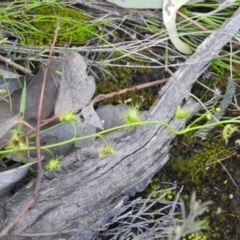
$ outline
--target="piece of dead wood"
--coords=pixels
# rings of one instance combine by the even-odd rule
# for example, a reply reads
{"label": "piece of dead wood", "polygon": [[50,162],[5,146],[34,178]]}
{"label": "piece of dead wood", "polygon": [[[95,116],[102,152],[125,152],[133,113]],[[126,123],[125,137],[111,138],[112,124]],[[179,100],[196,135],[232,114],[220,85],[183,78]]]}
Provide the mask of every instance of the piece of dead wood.
{"label": "piece of dead wood", "polygon": [[[26,239],[18,236],[28,236],[32,239],[87,239],[91,240],[100,227],[115,214],[128,198],[143,190],[151,179],[162,167],[167,161],[170,144],[174,136],[164,127],[155,125],[151,126],[137,127],[134,132],[124,132],[125,135],[114,140],[114,145],[119,154],[114,157],[102,160],[97,159],[97,150],[99,146],[97,141],[91,147],[79,150],[63,160],[63,166],[59,171],[45,173],[40,188],[40,194],[36,202],[20,220],[6,239]],[[192,108],[198,105],[187,93],[186,89],[190,90],[192,85],[207,68],[210,61],[218,55],[222,48],[236,33],[240,27],[240,7],[232,17],[225,22],[222,28],[212,33],[199,47],[195,53],[174,74],[177,79],[171,78],[160,92],[159,99],[149,112],[149,119],[161,119],[167,122],[176,129],[180,129],[184,122],[174,119],[174,114],[177,106],[187,99],[183,107]],[[1,230],[17,214],[32,195],[32,186],[27,186],[14,195],[1,209]]]}

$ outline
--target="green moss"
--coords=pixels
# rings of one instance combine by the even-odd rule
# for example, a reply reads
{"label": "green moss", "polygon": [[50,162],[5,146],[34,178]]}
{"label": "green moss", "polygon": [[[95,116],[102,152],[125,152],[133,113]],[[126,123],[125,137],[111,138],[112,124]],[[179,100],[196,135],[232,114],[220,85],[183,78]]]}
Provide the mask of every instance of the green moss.
{"label": "green moss", "polygon": [[166,200],[173,201],[173,200],[177,195],[177,191],[175,190],[170,190],[168,184],[166,185],[161,186],[161,190],[167,189],[168,190],[164,192],[165,195],[165,197],[162,197],[163,196],[163,192],[161,191],[157,192],[153,194],[152,193],[158,189],[160,189],[160,180],[158,178],[154,178],[149,182],[148,186],[144,192],[143,194],[146,198],[147,197],[151,194],[152,199],[153,198],[157,198],[161,197],[162,201],[163,200]]}
{"label": "green moss", "polygon": [[[47,46],[51,44],[54,37],[55,31],[57,25],[57,21],[58,15],[60,22],[60,27],[59,31],[56,46],[62,46],[67,44],[70,42],[74,44],[78,44],[84,42],[89,39],[93,38],[98,32],[96,24],[90,23],[91,18],[85,15],[84,15],[82,11],[59,5],[54,6],[43,7],[36,10],[36,14],[32,15],[32,24],[34,28],[29,32],[21,39],[21,43],[26,45]],[[29,16],[24,17],[30,17]]]}
{"label": "green moss", "polygon": [[[141,78],[139,82],[143,84],[143,76],[149,76],[152,72],[151,68],[143,62],[139,60],[128,57],[125,57],[118,60],[111,62],[113,64],[117,66],[108,66],[104,67],[104,69],[100,71],[98,75],[99,79],[99,83],[97,84],[97,88],[96,95],[101,94],[105,94],[117,91],[124,89],[133,87],[133,86],[138,84],[136,81],[136,76],[140,76]],[[124,102],[125,99],[131,98],[133,103],[139,103],[144,107],[140,109],[149,109],[156,100],[158,95],[159,90],[158,86],[153,88],[148,88],[140,90],[126,92],[125,94],[117,95],[111,98],[104,101],[105,104],[113,104],[121,102]],[[108,54],[102,53],[98,59],[98,61],[103,61],[108,58]],[[122,54],[116,51],[110,58],[119,58]],[[132,67],[123,67],[129,62],[131,62],[131,65],[136,65],[136,68]]]}
{"label": "green moss", "polygon": [[[188,135],[180,136],[175,139],[170,153],[171,158],[161,171],[156,176],[150,183],[146,192],[163,187],[162,182],[173,182],[180,186],[184,186],[181,196],[185,203],[189,202],[192,191],[197,191],[198,201],[203,202],[212,200],[213,202],[208,211],[201,216],[198,220],[204,220],[206,225],[210,230],[204,231],[204,235],[188,235],[183,239],[239,239],[239,233],[240,225],[239,216],[240,208],[238,202],[238,190],[233,183],[232,178],[239,185],[240,167],[239,154],[233,147],[234,139],[230,139],[229,147],[225,145],[220,137],[215,137],[220,133],[210,133],[207,139],[203,141],[195,139]],[[228,172],[228,174],[219,162],[220,160]],[[233,195],[233,199],[228,198],[230,193]],[[227,175],[230,174],[231,178]],[[205,238],[199,238],[200,236]]]}
{"label": "green moss", "polygon": [[183,236],[182,240],[208,240],[207,236],[199,233],[193,233],[191,234],[190,234]]}
{"label": "green moss", "polygon": [[209,177],[209,172],[211,173],[211,177],[218,177],[219,173],[224,171],[221,165],[216,161],[224,158],[230,154],[231,154],[231,149],[227,148],[222,141],[221,137],[215,138],[214,134],[209,134],[208,138],[205,140],[196,141],[192,138],[186,136],[175,139],[174,148],[178,146],[183,142],[188,146],[186,147],[182,145],[181,149],[175,152],[175,156],[171,159],[169,163],[172,169],[182,176],[184,175],[184,183],[190,182],[194,183],[201,188],[202,187],[201,182]]}

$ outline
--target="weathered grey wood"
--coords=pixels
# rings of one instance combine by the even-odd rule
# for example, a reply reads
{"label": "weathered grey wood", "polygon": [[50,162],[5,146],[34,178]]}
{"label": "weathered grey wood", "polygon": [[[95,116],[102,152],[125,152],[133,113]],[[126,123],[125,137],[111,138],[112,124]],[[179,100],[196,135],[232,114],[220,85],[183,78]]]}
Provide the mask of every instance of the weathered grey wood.
{"label": "weathered grey wood", "polygon": [[[110,218],[115,214],[129,196],[133,196],[136,192],[141,191],[146,187],[149,181],[162,167],[167,162],[171,139],[175,137],[164,127],[155,125],[138,127],[133,133],[127,132],[125,138],[119,138],[114,141],[115,146],[119,153],[116,157],[100,160],[96,158],[97,154],[98,142],[89,148],[78,151],[63,160],[63,166],[59,171],[46,173],[41,184],[39,197],[34,205],[20,220],[13,230],[11,234],[23,233],[40,234],[36,239],[93,239],[95,232]],[[172,77],[159,94],[159,99],[151,109],[149,118],[166,120],[176,129],[180,129],[184,125],[182,121],[174,119],[174,115],[176,108],[187,96],[185,89],[189,89],[196,80],[206,69],[210,61],[217,56],[222,48],[236,33],[240,27],[240,7],[231,19],[227,20],[222,28],[212,33],[199,47],[196,53],[187,60],[184,66],[180,67],[175,74],[177,81]],[[29,198],[32,192],[32,187],[26,187],[13,196],[2,210],[1,229],[17,214]],[[193,106],[193,101],[190,97],[185,105]],[[50,233],[62,233],[61,235],[43,235]],[[11,236],[7,239],[26,239]]]}

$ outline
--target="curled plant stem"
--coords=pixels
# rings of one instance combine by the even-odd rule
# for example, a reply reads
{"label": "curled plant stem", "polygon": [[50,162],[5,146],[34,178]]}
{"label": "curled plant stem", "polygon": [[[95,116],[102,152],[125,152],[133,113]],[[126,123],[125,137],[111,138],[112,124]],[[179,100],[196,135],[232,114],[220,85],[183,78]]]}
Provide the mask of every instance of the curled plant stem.
{"label": "curled plant stem", "polygon": [[[169,78],[166,78],[162,79],[154,81],[147,83],[142,84],[129,88],[124,89],[110,93],[106,94],[101,94],[97,96],[92,100],[88,103],[88,105],[90,104],[99,102],[119,95],[124,94],[130,91],[135,91],[146,88],[159,85],[160,84],[162,84],[168,81]],[[27,126],[30,130],[26,133],[20,135],[19,137],[25,137],[29,135],[34,132],[35,132],[35,128],[32,126],[28,125],[28,123],[20,119],[17,121]],[[50,123],[59,118],[60,114],[57,114],[52,117],[44,120],[43,120],[40,126],[42,127]],[[0,146],[3,147],[7,145],[7,143],[2,145]]]}
{"label": "curled plant stem", "polygon": [[[100,132],[88,135],[79,137],[74,137],[65,141],[60,142],[44,146],[40,146],[41,150],[46,150],[50,148],[56,147],[71,143],[77,141],[83,140],[95,137],[99,137],[102,138],[102,135],[111,132],[121,129],[125,129],[131,127],[153,124],[163,125],[163,126],[167,127],[170,132],[176,135],[183,135],[190,132],[210,127],[213,127],[226,124],[240,124],[240,119],[233,119],[214,122],[209,124],[192,127],[187,126],[187,127],[178,131],[174,129],[171,125],[163,121],[159,120],[150,120],[133,123],[125,124],[108,129],[101,131]],[[8,150],[4,150],[0,152],[1,153],[9,153],[13,151],[9,148]],[[28,148],[22,150],[34,150],[37,148],[35,147],[26,147]]]}
{"label": "curled plant stem", "polygon": [[[232,119],[234,120],[228,120],[216,122],[210,124],[193,127],[187,127],[181,130],[177,131],[170,125],[169,124],[165,122],[160,120],[156,120],[144,121],[131,124],[126,124],[122,125],[102,131],[97,133],[84,136],[80,137],[76,137],[65,141],[50,145],[40,147],[42,148],[40,149],[45,149],[59,146],[73,142],[81,140],[83,140],[94,137],[100,137],[100,136],[113,131],[130,127],[138,126],[142,125],[155,124],[163,125],[163,126],[167,127],[170,132],[176,135],[182,135],[196,130],[210,127],[215,126],[231,123],[236,123],[240,124],[240,120],[236,120]],[[33,147],[29,150],[34,150],[35,148]]]}

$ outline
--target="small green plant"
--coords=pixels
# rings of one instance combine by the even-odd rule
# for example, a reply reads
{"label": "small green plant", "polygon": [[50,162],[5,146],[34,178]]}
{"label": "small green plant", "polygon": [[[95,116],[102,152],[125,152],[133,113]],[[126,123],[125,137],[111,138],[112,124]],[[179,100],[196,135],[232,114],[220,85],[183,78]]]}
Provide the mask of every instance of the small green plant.
{"label": "small green plant", "polygon": [[138,104],[132,104],[128,109],[124,115],[124,119],[126,124],[133,124],[137,123],[136,124],[141,122],[141,118],[139,112],[140,105]]}
{"label": "small green plant", "polygon": [[225,142],[226,146],[227,144],[229,139],[234,133],[239,131],[237,127],[232,124],[226,124],[223,128],[222,133],[222,137]]}
{"label": "small green plant", "polygon": [[23,139],[19,137],[19,135],[16,130],[15,131],[14,129],[11,137],[8,143],[7,149],[11,149],[12,153],[22,151],[27,149],[28,147],[24,140]]}
{"label": "small green plant", "polygon": [[113,148],[112,144],[107,142],[104,138],[105,137],[101,136],[100,137],[103,141],[104,142],[104,146],[100,148],[99,153],[99,158],[107,158],[112,156],[118,154],[118,151],[117,151]]}
{"label": "small green plant", "polygon": [[117,151],[113,148],[111,144],[107,143],[106,145],[99,150],[99,158],[107,158],[112,156],[118,154],[118,151]]}
{"label": "small green plant", "polygon": [[78,119],[72,110],[68,110],[64,112],[64,113],[60,115],[59,120],[61,122],[74,122],[78,120]]}
{"label": "small green plant", "polygon": [[47,170],[51,170],[50,171],[58,169],[61,165],[59,161],[59,158],[54,158],[49,160],[44,164],[44,168]]}
{"label": "small green plant", "polygon": [[176,111],[175,114],[175,118],[180,119],[184,119],[188,117],[192,111],[184,109],[183,109],[179,106],[178,106]]}

